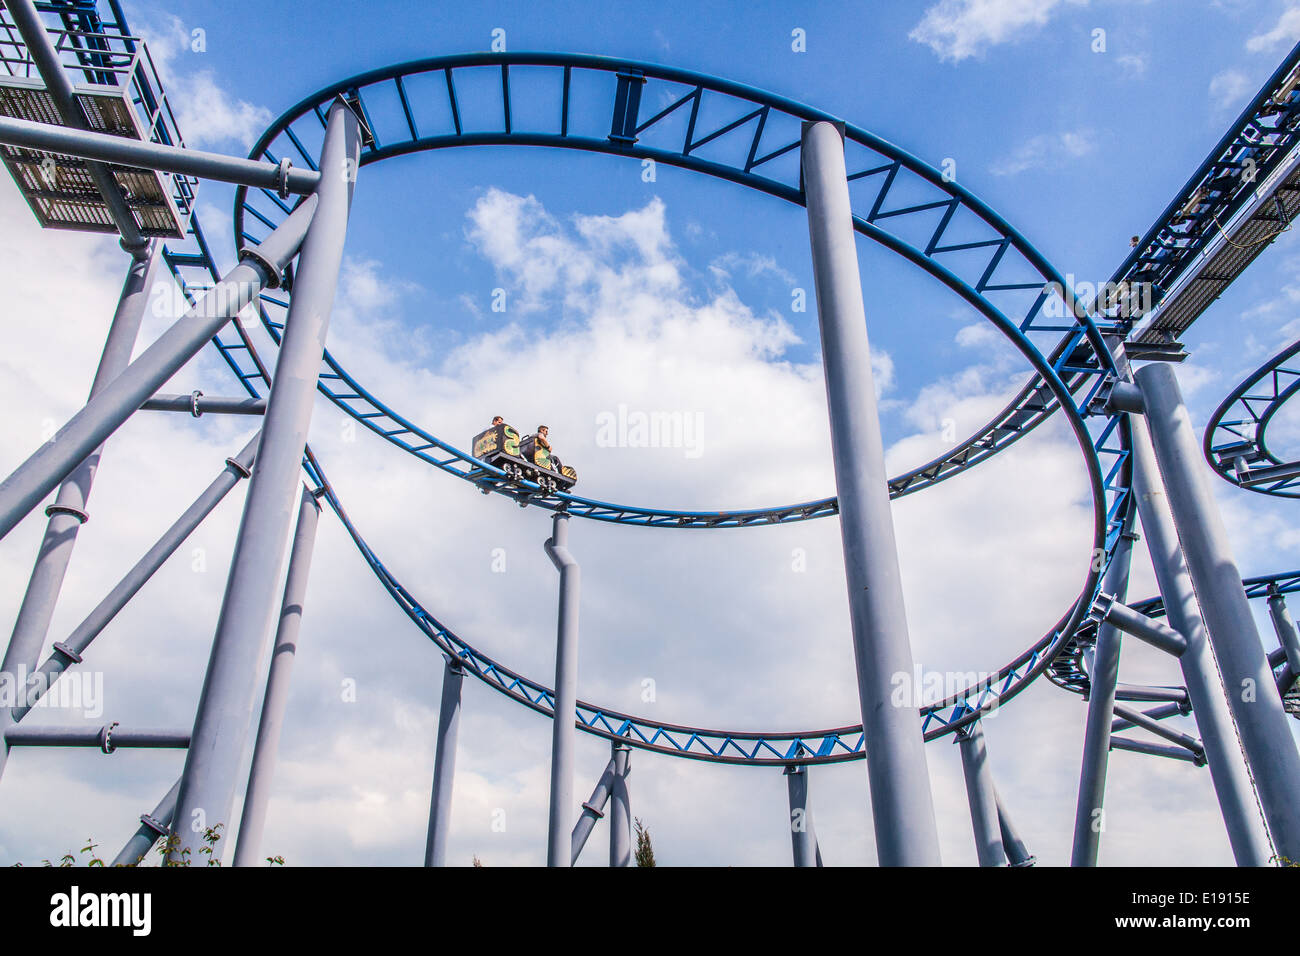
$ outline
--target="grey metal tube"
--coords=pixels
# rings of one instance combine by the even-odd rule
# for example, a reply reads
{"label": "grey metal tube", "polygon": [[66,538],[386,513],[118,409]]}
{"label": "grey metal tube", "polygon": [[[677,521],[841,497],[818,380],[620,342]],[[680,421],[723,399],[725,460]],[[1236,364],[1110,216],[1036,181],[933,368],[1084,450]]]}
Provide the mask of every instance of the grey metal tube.
{"label": "grey metal tube", "polygon": [[0,485],[0,538],[7,534],[33,507],[166,382],[173,374],[208,343],[212,336],[267,286],[275,287],[285,266],[298,249],[319,202],[315,194],[304,201],[259,247],[243,250],[243,261],[112,381]]}
{"label": "grey metal tube", "polygon": [[1164,701],[1185,703],[1189,700],[1185,688],[1136,685],[1120,682],[1116,689],[1116,699],[1134,701],[1142,701],[1151,702]]}
{"label": "grey metal tube", "polygon": [[604,810],[612,790],[615,765],[612,757],[601,775],[588,801],[583,804],[581,813],[571,835],[571,865],[575,864],[596,822],[604,816]]}
{"label": "grey metal tube", "polygon": [[[64,123],[73,130],[87,131],[89,127],[70,80],[62,65],[32,0],[6,0],[7,7],[52,100]],[[143,236],[115,178],[101,162],[88,161],[85,168],[101,194],[122,238],[123,247],[134,253],[144,249],[148,242]]]}
{"label": "grey metal tube", "polygon": [[814,867],[818,865],[815,832],[813,828],[809,803],[808,771],[805,765],[796,764],[788,766],[783,770],[787,780],[789,811],[787,822],[791,834],[793,863],[794,867]]}
{"label": "grey metal tube", "polygon": [[[1122,640],[1120,632],[1112,623],[1103,620],[1099,625],[1089,675],[1088,707],[1073,836],[1071,866],[1096,866],[1104,817],[1104,802],[1110,747],[1112,713],[1118,688],[1118,677]],[[1132,554],[1131,513],[1124,523],[1123,533],[1106,573],[1102,588],[1105,592],[1123,597],[1127,594]]]}
{"label": "grey metal tube", "polygon": [[[1177,704],[1167,704],[1142,712],[1144,716],[1152,720],[1158,720],[1185,713],[1184,708]],[[1122,731],[1135,725],[1131,721],[1121,718],[1117,718],[1111,722],[1111,733]]]}
{"label": "grey metal tube", "polygon": [[196,393],[187,395],[157,395],[149,399],[141,406],[141,410],[156,411],[183,412],[198,417],[206,413],[213,413],[257,416],[265,413],[266,400],[262,398],[242,397],[211,397]]}
{"label": "grey metal tube", "polygon": [[1014,826],[995,786],[994,795],[998,817],[999,828],[1010,867],[1021,867],[1032,866],[1036,859],[1028,850]]}
{"label": "grey metal tube", "polygon": [[10,727],[4,735],[9,746],[68,747],[97,747],[108,753],[125,748],[186,748],[189,744],[191,734],[182,730],[120,730],[114,724],[99,728],[53,727]]}
{"label": "grey metal tube", "polygon": [[455,766],[461,706],[464,669],[458,660],[446,656],[443,676],[431,796],[431,804],[425,852],[425,866],[442,867],[446,866],[446,849],[450,826],[450,814],[454,789]]}
{"label": "grey metal tube", "polygon": [[140,817],[140,826],[112,862],[112,866],[136,866],[155,845],[159,837],[166,834],[174,816],[180,783],[179,777],[153,811]]}
{"label": "grey metal tube", "polygon": [[180,838],[170,858],[179,860],[187,848],[197,857],[203,828],[229,822],[234,798],[235,779],[246,743],[259,665],[279,600],[276,589],[297,499],[295,493],[313,407],[316,385],[340,268],[353,191],[353,172],[359,163],[360,135],[356,116],[339,100],[331,107],[319,166],[338,173],[324,176],[318,189],[307,201],[320,200],[312,225],[304,241],[258,450],[258,466],[250,482],[194,726],[194,742],[187,754],[174,831]]}
{"label": "grey metal tube", "polygon": [[[1299,776],[1289,776],[1288,764],[1300,775],[1300,762],[1277,694],[1261,689],[1256,704],[1241,700],[1242,682],[1256,668],[1271,684],[1272,678],[1209,488],[1205,485],[1200,449],[1170,367],[1158,364],[1139,369],[1136,375],[1148,413],[1130,416],[1138,508],[1169,622],[1188,640],[1188,648],[1179,659],[1234,856],[1242,866],[1267,866],[1273,854],[1259,817],[1261,808],[1281,852],[1281,838],[1300,839],[1293,800],[1286,796]],[[1278,760],[1279,779],[1269,761]],[[1236,576],[1228,587],[1224,573]],[[1276,720],[1263,708],[1274,707]],[[1189,455],[1188,440],[1196,449]]]}
{"label": "grey metal tube", "polygon": [[68,128],[4,117],[0,119],[0,143],[86,159],[99,166],[101,162],[143,169],[149,169],[258,188],[279,190],[283,184],[289,193],[305,195],[315,191],[321,174],[306,168],[289,167],[282,183],[281,170],[276,164],[197,150],[138,141],[88,130]]}
{"label": "grey metal tube", "polygon": [[1113,750],[1122,750],[1154,756],[1159,756],[1194,763],[1198,765],[1204,765],[1204,758],[1195,754],[1181,747],[1154,743],[1126,738],[1112,737],[1111,746]]}
{"label": "grey metal tube", "polygon": [[609,863],[610,867],[631,867],[633,860],[632,835],[632,822],[628,782],[631,747],[624,743],[614,742],[612,746],[612,758],[615,766],[610,793],[610,830]]}
{"label": "grey metal tube", "polygon": [[1286,660],[1293,674],[1300,674],[1300,634],[1287,606],[1285,598],[1273,584],[1270,588],[1267,600],[1271,619],[1280,644],[1285,654]]}
{"label": "grey metal tube", "polygon": [[805,123],[802,134],[802,162],[849,603],[877,852],[880,865],[934,866],[941,863],[934,809],[917,701],[894,702],[894,677],[912,674],[913,669],[868,340],[841,133],[831,122]]}
{"label": "grey metal tube", "polygon": [[566,824],[572,804],[574,746],[576,733],[573,720],[576,713],[580,586],[580,567],[567,548],[569,515],[557,512],[553,517],[552,537],[545,543],[545,550],[560,574],[557,632],[555,689],[550,784],[547,865],[553,867],[572,865],[572,839]]}
{"label": "grey metal tube", "polygon": [[239,481],[250,474],[259,437],[255,435],[234,458],[228,459],[222,472],[76,628],[66,640],[57,645],[30,681],[25,700],[11,710],[13,721],[21,721],[30,711],[32,706],[54,683],[69,666],[80,661],[81,655],[102,631]]}
{"label": "grey metal tube", "polygon": [[978,719],[957,733],[979,865],[983,867],[999,867],[1007,862],[998,816],[997,800],[988,761],[986,743],[981,723]]}
{"label": "grey metal tube", "polygon": [[[60,487],[54,504],[47,509],[48,519],[41,546],[28,583],[0,669],[16,683],[20,673],[26,674],[35,668],[51,622],[80,527],[87,517],[87,504],[102,452],[102,444],[98,444],[79,462]],[[156,250],[150,245],[148,254],[132,259],[105,342],[90,393],[92,400],[128,365],[137,339],[148,297],[153,266],[157,260]],[[7,712],[0,714],[0,739],[11,718]],[[6,762],[6,749],[0,745],[0,773]]]}
{"label": "grey metal tube", "polygon": [[1162,622],[1132,609],[1118,601],[1112,601],[1107,605],[1104,616],[1106,621],[1112,623],[1122,630],[1175,657],[1180,657],[1187,649],[1187,640],[1182,634]]}
{"label": "grey metal tube", "polygon": [[320,512],[320,506],[312,492],[304,485],[302,493],[275,641],[273,648],[233,862],[235,866],[250,866],[258,863],[292,671],[297,649]]}

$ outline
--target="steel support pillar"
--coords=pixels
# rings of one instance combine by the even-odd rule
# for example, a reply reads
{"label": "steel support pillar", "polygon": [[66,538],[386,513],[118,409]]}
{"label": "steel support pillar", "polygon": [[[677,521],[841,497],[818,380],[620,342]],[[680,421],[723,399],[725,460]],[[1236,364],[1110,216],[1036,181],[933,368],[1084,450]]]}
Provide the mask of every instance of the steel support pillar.
{"label": "steel support pillar", "polygon": [[295,660],[321,505],[305,485],[302,491],[297,523],[292,546],[277,631],[273,649],[234,856],[234,866],[258,865],[259,857],[293,665]]}
{"label": "steel support pillar", "polygon": [[545,550],[560,574],[550,785],[547,865],[553,867],[572,865],[572,836],[567,826],[573,800],[573,773],[578,653],[578,621],[580,594],[580,568],[567,548],[569,515],[558,511],[553,517],[552,537],[545,543]]}
{"label": "steel support pillar", "polygon": [[[1110,747],[1112,714],[1117,692],[1119,665],[1122,642],[1120,631],[1108,620],[1099,623],[1089,674],[1088,705],[1079,788],[1074,827],[1071,866],[1096,866],[1100,837],[1104,825],[1104,799]],[[1131,511],[1125,520],[1121,537],[1104,578],[1103,591],[1122,601],[1127,595],[1133,542],[1132,527],[1133,517]]]}
{"label": "steel support pillar", "polygon": [[976,720],[957,732],[957,741],[960,751],[979,864],[982,867],[996,867],[1005,865],[1008,858],[1003,842],[999,818],[996,794],[988,762],[986,742],[980,720]]}
{"label": "steel support pillar", "polygon": [[137,866],[157,842],[160,836],[166,836],[175,812],[180,782],[179,778],[150,814],[141,815],[139,828],[122,849],[112,862],[112,866]]}
{"label": "steel support pillar", "polygon": [[328,171],[314,196],[320,203],[301,249],[294,289],[265,415],[256,470],[251,478],[185,766],[173,830],[179,838],[170,856],[178,861],[187,848],[197,858],[205,828],[230,823],[238,768],[245,748],[255,692],[256,676],[278,602],[276,589],[295,509],[298,475],[305,446],[328,325],[336,290],[361,143],[358,119],[340,99],[330,111],[318,168]]}
{"label": "steel support pillar", "polygon": [[92,399],[0,485],[0,538],[9,533],[29,512],[188,361],[210,342],[211,338],[265,288],[277,287],[284,268],[298,249],[320,201],[315,194],[307,199],[259,246],[243,249],[241,262]]}
{"label": "steel support pillar", "polygon": [[443,676],[429,819],[425,852],[425,866],[442,867],[446,866],[446,848],[450,827],[450,813],[452,804],[464,668],[456,658],[446,657]]}
{"label": "steel support pillar", "polygon": [[[80,527],[87,519],[88,500],[102,452],[101,446],[94,448],[63,481],[53,504],[46,508],[47,525],[0,669],[10,676],[11,686],[18,686],[38,664]],[[156,254],[151,243],[131,260],[90,391],[92,399],[127,367],[137,338],[148,299]],[[0,714],[0,738],[12,720],[7,712]],[[0,745],[0,774],[6,762],[6,749]]]}
{"label": "steel support pillar", "polygon": [[894,678],[914,673],[889,496],[851,212],[841,131],[830,121],[805,123],[802,134],[802,162],[847,584],[877,852],[880,865],[940,865],[940,853],[918,705],[910,696],[900,703],[894,699]]}
{"label": "steel support pillar", "polygon": [[1286,660],[1292,674],[1300,675],[1300,634],[1287,606],[1285,598],[1277,589],[1275,585],[1270,585],[1267,601],[1271,618],[1281,647],[1285,654]]}
{"label": "steel support pillar", "polygon": [[71,665],[81,662],[83,653],[102,631],[240,480],[250,476],[259,435],[255,435],[235,457],[227,459],[224,470],[130,570],[64,641],[56,643],[50,655],[28,682],[26,696],[12,710],[13,721],[21,721],[36,702]]}
{"label": "steel support pillar", "polygon": [[791,833],[793,862],[794,867],[814,867],[819,865],[817,842],[809,802],[808,768],[801,764],[792,764],[783,769],[787,780],[789,808],[788,825]]}
{"label": "steel support pillar", "polygon": [[995,787],[994,795],[997,811],[999,828],[1003,845],[1007,855],[1009,865],[1013,867],[1025,867],[1034,865],[1036,858],[1030,854],[1015,828]]}
{"label": "steel support pillar", "polygon": [[1146,415],[1131,415],[1139,508],[1169,621],[1189,642],[1180,661],[1234,854],[1240,865],[1266,865],[1270,856],[1240,751],[1254,776],[1255,791],[1278,853],[1300,860],[1300,813],[1294,800],[1294,788],[1300,785],[1300,758],[1278,695],[1271,690],[1273,679],[1204,470],[1200,447],[1171,366],[1157,362],[1137,370],[1134,377],[1143,394]]}
{"label": "steel support pillar", "polygon": [[615,766],[610,795],[610,829],[609,862],[610,867],[629,867],[633,865],[632,822],[628,782],[631,747],[623,742],[613,742],[612,747],[612,759]]}
{"label": "steel support pillar", "polygon": [[611,794],[616,763],[612,757],[602,773],[588,801],[583,804],[581,813],[571,835],[571,865],[575,864],[597,821],[604,817],[604,810]]}

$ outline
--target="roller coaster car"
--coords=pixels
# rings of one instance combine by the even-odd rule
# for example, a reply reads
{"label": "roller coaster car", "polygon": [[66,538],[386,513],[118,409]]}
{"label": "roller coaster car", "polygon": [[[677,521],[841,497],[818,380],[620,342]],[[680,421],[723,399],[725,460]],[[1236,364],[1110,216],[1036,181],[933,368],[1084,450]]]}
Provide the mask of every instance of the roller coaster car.
{"label": "roller coaster car", "polygon": [[512,481],[532,480],[548,492],[567,491],[576,484],[577,476],[575,469],[565,465],[547,449],[537,444],[535,435],[521,437],[513,427],[504,424],[493,426],[475,436],[472,447],[473,457],[502,469]]}

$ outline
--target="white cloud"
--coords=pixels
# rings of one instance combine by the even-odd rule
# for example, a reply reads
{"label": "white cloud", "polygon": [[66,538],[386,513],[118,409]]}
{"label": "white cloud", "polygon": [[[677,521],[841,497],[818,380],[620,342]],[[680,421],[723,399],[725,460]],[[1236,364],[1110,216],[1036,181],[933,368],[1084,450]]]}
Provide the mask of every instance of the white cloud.
{"label": "white cloud", "polygon": [[275,117],[270,110],[233,96],[220,85],[212,69],[189,69],[200,55],[191,51],[191,33],[177,16],[166,16],[161,23],[149,23],[140,30],[161,77],[181,133],[188,146],[207,147],[238,145],[247,151]]}
{"label": "white cloud", "polygon": [[[956,62],[982,54],[987,48],[1020,38],[1035,28],[1043,26],[1062,5],[1062,0],[941,0],[925,11],[921,20],[908,35],[911,39],[929,46],[941,59]],[[1067,0],[1072,5],[1085,5],[1088,0]]]}
{"label": "white cloud", "polygon": [[1064,131],[1056,134],[1039,134],[1032,137],[1006,157],[993,165],[990,170],[992,174],[1000,176],[1013,175],[1032,169],[1057,165],[1086,156],[1095,151],[1095,130]]}
{"label": "white cloud", "polygon": [[1252,90],[1252,84],[1244,74],[1236,70],[1228,69],[1218,73],[1211,79],[1208,90],[1214,110],[1222,112],[1241,106],[1244,99]]}
{"label": "white cloud", "polygon": [[1249,38],[1246,43],[1247,50],[1253,53],[1272,52],[1280,48],[1294,44],[1300,37],[1300,6],[1290,5],[1280,16],[1273,28],[1267,32],[1255,35]]}

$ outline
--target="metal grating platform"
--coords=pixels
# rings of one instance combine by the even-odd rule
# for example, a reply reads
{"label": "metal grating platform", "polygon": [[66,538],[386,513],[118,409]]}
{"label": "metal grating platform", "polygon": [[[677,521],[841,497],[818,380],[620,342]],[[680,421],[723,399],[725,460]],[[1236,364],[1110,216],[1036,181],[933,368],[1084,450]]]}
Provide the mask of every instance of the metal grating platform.
{"label": "metal grating platform", "polygon": [[[113,233],[117,231],[108,209],[81,160],[38,151],[7,147],[0,148],[0,156],[40,223],[45,227]],[[174,175],[109,165],[143,236],[178,238],[185,236],[189,202],[183,214],[174,194],[178,186]],[[93,130],[144,141],[137,114],[128,100],[116,93],[76,87],[77,98]],[[0,76],[0,113],[8,117],[63,126],[50,95],[39,82],[24,78]]]}

